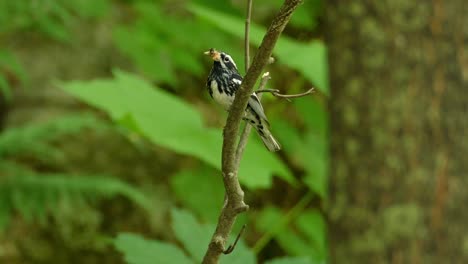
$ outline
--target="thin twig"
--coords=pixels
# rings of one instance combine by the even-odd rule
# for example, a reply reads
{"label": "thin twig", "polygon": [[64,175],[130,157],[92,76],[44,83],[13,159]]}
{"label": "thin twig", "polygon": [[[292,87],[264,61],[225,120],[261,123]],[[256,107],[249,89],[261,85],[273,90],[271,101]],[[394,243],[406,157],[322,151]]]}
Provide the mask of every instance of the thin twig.
{"label": "thin twig", "polygon": [[271,93],[278,93],[281,91],[278,89],[273,89],[267,88],[269,89],[259,89],[255,91],[257,94],[260,93],[270,92]]}
{"label": "thin twig", "polygon": [[310,88],[309,90],[303,93],[286,95],[287,94],[281,94],[279,90],[277,89],[260,89],[254,92],[258,94],[261,93],[263,93],[268,92],[272,94],[276,97],[283,98],[289,101],[290,101],[289,98],[296,98],[305,96],[313,93],[315,90],[314,88]]}
{"label": "thin twig", "polygon": [[238,234],[233,244],[228,247],[223,253],[225,254],[229,254],[232,253],[232,252],[235,248],[246,227],[246,224],[244,224]]}
{"label": "thin twig", "polygon": [[[255,92],[256,93],[260,90],[264,90],[268,81],[272,78],[271,77],[269,73],[270,72],[265,72],[262,76],[261,81],[258,88]],[[262,95],[257,95],[260,96]]]}
{"label": "thin twig", "polygon": [[217,225],[207,250],[203,259],[203,264],[215,264],[219,262],[220,255],[224,252],[225,245],[236,219],[238,214],[249,209],[244,200],[244,193],[241,188],[238,178],[238,167],[236,167],[236,148],[237,138],[241,121],[254,86],[261,73],[268,62],[274,47],[280,35],[289,21],[295,9],[303,0],[286,0],[274,18],[246,74],[230,108],[224,131],[224,137],[222,151],[222,166],[223,180],[227,198],[219,216]]}
{"label": "thin twig", "polygon": [[[243,153],[245,149],[251,130],[251,125],[247,122],[246,122],[237,147],[236,154],[236,160],[235,165],[238,169],[239,168],[241,159],[242,159]],[[267,72],[263,74],[258,90],[264,90],[269,79],[270,80],[271,78],[268,71]],[[261,100],[262,94],[258,95],[259,100]]]}
{"label": "thin twig", "polygon": [[249,68],[250,64],[250,47],[249,43],[250,27],[251,16],[252,6],[252,0],[248,0],[247,3],[247,11],[245,25],[245,35],[244,40],[245,60],[245,72],[247,72]]}
{"label": "thin twig", "polygon": [[[244,49],[245,53],[245,71],[247,72],[249,68],[250,60],[250,51],[249,38],[250,26],[251,16],[252,4],[252,0],[247,0],[247,11],[245,25]],[[242,133],[237,147],[236,154],[235,167],[239,168],[242,155],[248,140],[249,135],[251,130],[251,125],[247,122],[246,122]]]}

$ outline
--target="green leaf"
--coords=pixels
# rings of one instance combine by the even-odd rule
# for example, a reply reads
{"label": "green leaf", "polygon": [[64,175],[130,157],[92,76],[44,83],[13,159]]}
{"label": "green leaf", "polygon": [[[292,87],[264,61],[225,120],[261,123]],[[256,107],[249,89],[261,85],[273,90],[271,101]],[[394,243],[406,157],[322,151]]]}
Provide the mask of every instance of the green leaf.
{"label": "green leaf", "polygon": [[302,3],[296,10],[290,21],[291,24],[297,27],[300,27],[308,31],[312,30],[316,27],[319,14],[322,14],[322,0],[309,0]]}
{"label": "green leaf", "polygon": [[[288,66],[295,69],[300,72],[319,89],[324,93],[329,95],[328,71],[328,64],[326,54],[326,48],[322,41],[314,41],[307,43],[301,43],[287,37],[283,36],[278,41],[274,52],[279,59],[279,63],[283,63]],[[222,30],[230,33],[240,38],[244,38],[244,19],[219,12],[203,6],[192,3],[188,8],[197,15],[209,21]],[[266,31],[263,27],[251,23],[250,41],[256,45],[260,44]],[[223,24],[218,22],[223,20]]]}
{"label": "green leaf", "polygon": [[[288,254],[298,256],[310,256],[312,261],[320,262],[324,261],[326,256],[326,235],[325,231],[326,227],[323,217],[317,210],[307,210],[298,215],[296,219],[293,219],[289,225],[285,225],[278,230],[274,230],[274,237],[278,243]],[[265,207],[257,217],[256,226],[260,231],[267,233],[278,226],[277,225],[283,221],[284,215],[278,208],[272,207]]]}
{"label": "green leaf", "polygon": [[210,225],[200,225],[192,214],[184,210],[174,209],[172,211],[172,227],[178,240],[184,245],[184,247],[197,263],[201,263],[202,259],[210,241],[212,232],[214,231],[215,227]]}
{"label": "green leaf", "polygon": [[[307,241],[303,238],[297,235],[295,230],[289,225],[280,227],[282,228],[275,231],[274,236],[278,243],[288,254],[295,255],[309,255],[311,248]],[[260,214],[257,219],[257,228],[262,231],[267,233],[273,228],[275,228],[278,224],[282,222],[284,215],[278,208],[274,207],[266,207]]]}
{"label": "green leaf", "polygon": [[[256,218],[255,224],[257,229],[263,232],[268,232],[272,230],[274,228],[281,223],[281,220],[283,215],[279,208],[271,206],[265,206],[260,213]],[[282,227],[286,229],[286,226]]]}
{"label": "green leaf", "polygon": [[[77,81],[59,84],[64,90],[92,105],[108,112],[111,117],[117,121],[124,120],[132,126],[128,129],[136,129],[154,143],[180,153],[196,157],[219,170],[221,164],[220,155],[222,144],[222,130],[204,127],[201,115],[191,106],[179,99],[159,89],[155,89],[147,82],[133,75],[119,71],[115,71],[116,78],[112,80],[96,80],[88,82]],[[258,142],[252,141],[248,147],[240,169],[240,180],[250,188],[270,187],[273,173],[291,183],[294,183],[294,179],[290,171],[274,154],[267,151]]]}
{"label": "green leaf", "polygon": [[[303,138],[303,143],[297,152],[299,158],[307,173],[303,180],[309,188],[313,190],[323,198],[327,197],[328,190],[329,148],[328,115],[324,106],[315,99],[307,98],[300,98],[294,102],[295,107],[303,119],[307,129]],[[296,130],[294,127],[292,130]]]}
{"label": "green leaf", "polygon": [[[136,263],[200,263],[208,247],[212,234],[215,229],[215,225],[200,224],[191,213],[184,210],[172,209],[172,227],[177,238],[196,262],[193,262],[179,249],[168,243],[152,240],[145,240],[137,235],[125,234],[121,234],[115,239],[114,243],[118,250],[123,253],[127,262],[131,264]],[[240,240],[235,249],[231,254],[221,256],[221,263],[226,264],[256,264],[256,259],[254,253]],[[163,259],[158,255],[162,255],[166,258]]]}
{"label": "green leaf", "polygon": [[296,181],[290,173],[283,169],[283,163],[274,155],[268,152],[256,133],[252,131],[251,138],[245,149],[244,156],[243,156],[239,170],[239,180],[244,184],[250,187],[254,186],[267,187],[271,185],[271,175],[265,172],[265,168],[262,166],[269,166],[277,172],[281,172],[283,175],[279,175],[282,179],[293,185],[296,185]]}
{"label": "green leaf", "polygon": [[302,180],[305,184],[308,187],[321,197],[326,199],[327,195],[328,181],[328,149],[327,138],[316,134],[308,130],[305,133],[305,135],[301,135],[297,128],[293,126],[288,122],[284,120],[276,119],[274,122],[277,129],[276,133],[280,141],[283,142],[283,148],[290,158],[291,161],[298,166],[300,166],[304,169],[306,173]]}
{"label": "green leaf", "polygon": [[194,262],[189,259],[180,249],[171,244],[153,240],[147,240],[136,235],[127,233],[120,233],[114,241],[114,245],[119,251],[123,253],[125,259],[128,264],[150,264],[157,263],[166,264],[171,264],[175,263],[182,264],[188,263],[193,264]]}
{"label": "green leaf", "polygon": [[278,242],[281,246],[287,253],[291,255],[300,256],[308,254],[316,254],[308,243],[309,242],[305,239],[292,232],[285,232],[277,235],[276,238]]}
{"label": "green leaf", "polygon": [[328,120],[329,120],[327,111],[326,106],[313,97],[304,97],[295,99],[293,103],[298,113],[301,113],[301,117],[305,124],[308,130],[312,131],[316,134],[325,136],[329,134],[328,127]]}
{"label": "green leaf", "polygon": [[307,186],[322,198],[326,200],[328,186],[329,160],[328,117],[325,107],[313,98],[297,98],[294,102],[295,107],[304,124],[305,128],[301,131],[287,120],[277,118],[271,122],[275,124],[276,131],[276,135],[283,144],[283,149],[288,155],[289,159],[295,166],[302,167],[306,173],[302,180]]}
{"label": "green leaf", "polygon": [[306,136],[303,147],[298,150],[299,155],[307,155],[302,157],[302,163],[306,171],[306,174],[303,179],[304,183],[312,190],[318,194],[322,199],[326,199],[328,192],[328,165],[329,167],[328,157],[329,157],[327,152],[324,153],[327,144],[323,142],[324,138],[309,133]]}
{"label": "green leaf", "polygon": [[309,257],[284,257],[282,258],[276,258],[265,262],[265,264],[314,264],[310,259]]}
{"label": "green leaf", "polygon": [[[170,177],[170,183],[173,191],[176,195],[183,203],[187,207],[191,209],[206,220],[212,220],[216,219],[222,206],[224,194],[224,189],[221,176],[219,172],[205,166],[201,169],[185,170],[180,172]],[[193,186],[197,186],[197,188],[193,188]]]}
{"label": "green leaf", "polygon": [[326,224],[324,219],[321,213],[317,210],[308,210],[301,214],[296,221],[296,225],[298,230],[307,237],[310,242],[314,247],[316,252],[320,259],[324,259],[326,254]]}

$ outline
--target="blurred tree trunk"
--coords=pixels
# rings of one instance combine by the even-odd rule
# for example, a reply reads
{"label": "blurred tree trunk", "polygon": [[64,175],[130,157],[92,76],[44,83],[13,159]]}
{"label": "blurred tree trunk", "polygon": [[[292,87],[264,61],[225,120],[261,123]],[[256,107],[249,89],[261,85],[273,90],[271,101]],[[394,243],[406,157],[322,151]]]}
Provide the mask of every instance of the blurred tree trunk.
{"label": "blurred tree trunk", "polygon": [[326,0],[325,33],[329,52],[332,93],[331,101],[332,161],[330,224],[330,258],[332,263],[468,263],[468,33],[468,2],[464,0],[442,1],[348,1]]}

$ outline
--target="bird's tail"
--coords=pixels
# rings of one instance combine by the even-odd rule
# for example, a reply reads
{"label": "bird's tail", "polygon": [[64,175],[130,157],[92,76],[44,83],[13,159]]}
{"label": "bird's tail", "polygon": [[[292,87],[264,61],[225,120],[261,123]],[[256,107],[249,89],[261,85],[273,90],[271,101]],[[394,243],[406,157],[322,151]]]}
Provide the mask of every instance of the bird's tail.
{"label": "bird's tail", "polygon": [[281,145],[278,142],[273,136],[267,127],[263,127],[261,130],[257,125],[255,128],[257,132],[261,138],[265,146],[266,146],[269,151],[274,152],[278,151],[281,149]]}
{"label": "bird's tail", "polygon": [[272,135],[269,129],[269,123],[266,117],[262,106],[259,99],[254,92],[249,99],[248,104],[246,110],[246,114],[244,118],[247,121],[253,126],[261,138],[268,150],[272,152],[279,151],[281,148],[280,144],[277,141]]}

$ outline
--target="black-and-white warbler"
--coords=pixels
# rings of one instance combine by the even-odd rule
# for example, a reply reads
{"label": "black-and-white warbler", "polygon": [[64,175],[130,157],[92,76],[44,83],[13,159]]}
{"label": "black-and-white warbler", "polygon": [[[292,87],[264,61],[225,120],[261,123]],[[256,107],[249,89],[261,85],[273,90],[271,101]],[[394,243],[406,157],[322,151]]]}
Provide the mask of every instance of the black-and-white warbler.
{"label": "black-and-white warbler", "polygon": [[[229,110],[233,101],[234,101],[235,95],[242,82],[242,76],[240,76],[235,63],[231,56],[223,52],[219,52],[212,48],[208,51],[204,53],[210,56],[214,61],[213,66],[207,80],[207,86],[210,96],[227,110]],[[245,112],[244,120],[250,123],[255,129],[270,152],[271,151],[278,151],[281,147],[269,130],[270,125],[266,117],[262,106],[256,94],[254,92],[249,99]]]}

